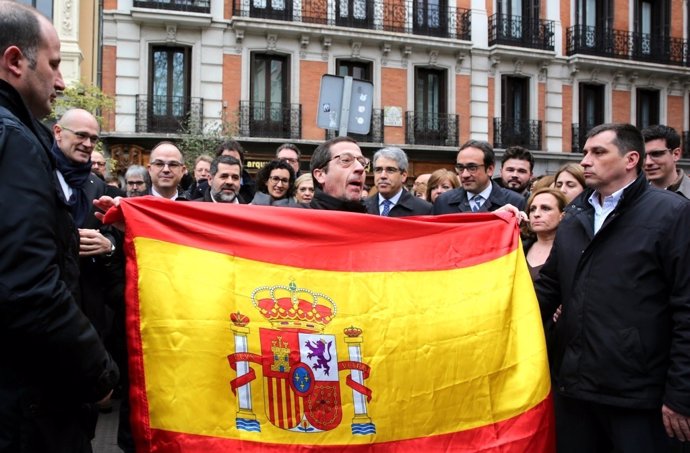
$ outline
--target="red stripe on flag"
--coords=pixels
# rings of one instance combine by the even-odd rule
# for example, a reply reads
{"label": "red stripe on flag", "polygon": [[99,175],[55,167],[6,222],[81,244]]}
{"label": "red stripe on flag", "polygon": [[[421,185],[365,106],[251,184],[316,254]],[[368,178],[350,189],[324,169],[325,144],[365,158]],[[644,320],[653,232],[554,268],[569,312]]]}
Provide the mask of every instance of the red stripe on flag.
{"label": "red stripe on flag", "polygon": [[[255,451],[280,453],[287,452],[317,451],[322,452],[339,452],[346,449],[349,453],[385,453],[418,451],[422,452],[439,451],[446,453],[470,453],[474,452],[489,453],[555,453],[555,435],[552,400],[550,394],[545,400],[526,412],[510,419],[493,424],[465,431],[423,438],[359,445],[297,445],[275,444],[201,436],[157,430],[152,430],[154,448],[150,452],[181,453],[232,452],[239,451],[248,452]],[[310,435],[305,435],[304,440],[308,442]]]}
{"label": "red stripe on flag", "polygon": [[292,427],[296,424],[293,419],[292,406],[292,402],[294,397],[291,390],[287,378],[281,383],[284,387],[285,399],[285,404],[284,404],[286,412],[286,427]]}
{"label": "red stripe on flag", "polygon": [[[138,197],[130,199],[122,199],[119,210],[111,210],[106,217],[109,222],[126,218],[128,239],[145,237],[259,261],[303,268],[355,272],[419,271],[453,269],[490,261],[516,249],[518,245],[517,223],[511,213],[457,214],[438,216],[427,216],[403,219],[353,213],[307,209],[191,202],[182,203],[154,197]],[[396,243],[395,259],[391,259],[391,243]],[[513,228],[505,228],[506,222],[512,223]],[[457,235],[453,228],[457,228],[463,234]],[[405,247],[407,240],[415,246]],[[453,243],[446,239],[454,234]],[[324,256],[323,251],[327,245],[328,255]]]}
{"label": "red stripe on flag", "polygon": [[284,411],[285,401],[283,394],[283,389],[282,387],[284,379],[275,379],[277,385],[276,386],[277,395],[275,400],[277,408],[277,414],[278,426],[282,428],[286,428]]}
{"label": "red stripe on flag", "polygon": [[275,423],[278,423],[276,418],[275,407],[275,401],[274,391],[275,379],[271,377],[266,377],[267,383],[268,393],[266,403],[269,409],[269,413],[268,415],[270,420]]}

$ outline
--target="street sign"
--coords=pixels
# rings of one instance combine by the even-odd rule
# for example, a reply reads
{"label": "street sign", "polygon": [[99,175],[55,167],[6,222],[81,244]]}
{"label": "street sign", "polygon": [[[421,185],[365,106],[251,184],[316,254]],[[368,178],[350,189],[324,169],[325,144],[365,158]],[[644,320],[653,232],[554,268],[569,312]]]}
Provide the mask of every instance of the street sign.
{"label": "street sign", "polygon": [[325,129],[338,130],[341,137],[350,132],[365,135],[369,133],[371,121],[373,100],[373,83],[355,79],[349,76],[344,77],[340,76],[324,75],[321,80],[321,84],[317,118],[317,125]]}

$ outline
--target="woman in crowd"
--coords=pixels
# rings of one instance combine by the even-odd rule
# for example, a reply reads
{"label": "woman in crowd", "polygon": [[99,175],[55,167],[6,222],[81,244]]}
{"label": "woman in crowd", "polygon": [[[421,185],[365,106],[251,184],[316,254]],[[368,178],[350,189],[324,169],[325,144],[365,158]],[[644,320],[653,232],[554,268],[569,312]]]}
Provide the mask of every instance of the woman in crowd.
{"label": "woman in crowd", "polygon": [[530,237],[524,241],[524,249],[531,277],[535,282],[538,278],[540,270],[550,254],[557,228],[562,218],[566,204],[566,198],[560,190],[553,188],[543,188],[534,192],[527,201],[527,208]]}
{"label": "woman in crowd", "polygon": [[269,162],[260,169],[257,175],[257,191],[251,203],[249,204],[258,205],[283,206],[294,206],[297,204],[291,199],[295,182],[295,174],[291,165],[287,161],[275,159]]}
{"label": "woman in crowd", "polygon": [[311,174],[303,174],[295,180],[295,199],[297,203],[309,204],[313,198],[315,189],[314,188],[313,179]]}
{"label": "woman in crowd", "polygon": [[562,166],[555,175],[555,180],[554,187],[562,192],[565,196],[567,205],[569,203],[583,191],[585,187],[584,170],[579,164],[573,163],[569,163]]}
{"label": "woman in crowd", "polygon": [[427,185],[427,189],[426,200],[432,203],[434,203],[438,196],[443,193],[459,187],[460,183],[457,174],[446,169],[440,169],[433,172],[429,178]]}

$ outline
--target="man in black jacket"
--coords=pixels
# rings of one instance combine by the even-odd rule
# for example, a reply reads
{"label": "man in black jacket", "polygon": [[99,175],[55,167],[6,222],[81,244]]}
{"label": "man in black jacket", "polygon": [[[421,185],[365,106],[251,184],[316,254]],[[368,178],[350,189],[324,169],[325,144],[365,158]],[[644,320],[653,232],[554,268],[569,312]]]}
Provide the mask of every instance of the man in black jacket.
{"label": "man in black jacket", "polygon": [[544,320],[550,319],[558,306],[562,304],[562,312],[549,336],[559,453],[578,452],[668,452],[669,436],[685,441],[690,440],[690,255],[690,202],[670,192],[650,188],[642,172],[645,146],[640,133],[634,126],[625,124],[604,124],[589,131],[581,163],[588,189],[575,199],[559,226],[551,254],[541,272],[536,288]]}
{"label": "man in black jacket", "polygon": [[243,201],[239,195],[242,170],[242,165],[240,161],[231,156],[222,155],[217,157],[212,161],[210,169],[211,178],[209,184],[202,196],[193,201],[199,201],[219,203],[230,203],[239,204]]}
{"label": "man in black jacket", "polygon": [[0,222],[0,400],[0,452],[82,452],[91,450],[88,424],[84,419],[84,405],[107,398],[118,379],[117,367],[105,350],[94,328],[77,307],[72,291],[76,291],[78,236],[67,206],[59,196],[54,161],[50,153],[52,135],[36,120],[50,113],[52,101],[64,85],[59,69],[60,57],[60,42],[52,23],[32,9],[12,2],[0,2],[0,198],[4,207]]}
{"label": "man in black jacket", "polygon": [[368,213],[378,215],[394,217],[401,217],[431,214],[432,207],[431,203],[414,196],[403,187],[407,177],[408,161],[407,156],[403,150],[397,147],[387,147],[375,152],[373,159],[373,166],[375,182],[378,193],[368,198],[364,202]]}
{"label": "man in black jacket", "polygon": [[476,140],[470,140],[462,145],[457,155],[455,167],[461,182],[462,186],[447,192],[438,197],[433,207],[433,215],[463,212],[486,212],[495,211],[504,206],[509,204],[521,210],[525,208],[525,199],[515,192],[501,187],[491,180],[495,165],[495,157],[493,149],[488,142]]}

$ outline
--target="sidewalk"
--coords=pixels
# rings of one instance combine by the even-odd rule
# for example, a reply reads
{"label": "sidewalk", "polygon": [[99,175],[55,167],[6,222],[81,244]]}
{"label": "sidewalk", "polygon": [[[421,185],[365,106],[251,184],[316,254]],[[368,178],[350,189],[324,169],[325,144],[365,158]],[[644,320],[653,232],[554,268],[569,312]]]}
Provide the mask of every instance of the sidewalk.
{"label": "sidewalk", "polygon": [[112,412],[99,414],[98,425],[97,423],[95,438],[92,442],[93,452],[96,453],[122,453],[122,451],[117,445],[117,437],[119,410],[120,400],[113,400],[113,408]]}

